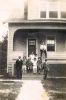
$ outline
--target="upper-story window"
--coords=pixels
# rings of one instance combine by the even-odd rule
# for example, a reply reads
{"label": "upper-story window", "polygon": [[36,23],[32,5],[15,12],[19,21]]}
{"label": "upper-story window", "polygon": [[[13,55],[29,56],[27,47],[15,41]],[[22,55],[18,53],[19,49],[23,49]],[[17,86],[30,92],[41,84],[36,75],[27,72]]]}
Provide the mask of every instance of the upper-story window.
{"label": "upper-story window", "polygon": [[40,18],[46,18],[46,11],[41,11],[40,14]]}
{"label": "upper-story window", "polygon": [[55,36],[47,36],[47,51],[55,51]]}
{"label": "upper-story window", "polygon": [[66,12],[61,12],[61,18],[66,18]]}
{"label": "upper-story window", "polygon": [[[52,18],[58,18],[59,14],[58,16],[59,12],[57,11],[48,11],[48,18],[50,19],[50,18],[54,19]],[[45,11],[41,11],[40,14],[40,18],[47,18],[46,14],[47,12]],[[60,14],[60,18],[66,18],[66,12],[64,11],[63,10]]]}
{"label": "upper-story window", "polygon": [[58,15],[57,11],[49,11],[49,18],[58,18]]}

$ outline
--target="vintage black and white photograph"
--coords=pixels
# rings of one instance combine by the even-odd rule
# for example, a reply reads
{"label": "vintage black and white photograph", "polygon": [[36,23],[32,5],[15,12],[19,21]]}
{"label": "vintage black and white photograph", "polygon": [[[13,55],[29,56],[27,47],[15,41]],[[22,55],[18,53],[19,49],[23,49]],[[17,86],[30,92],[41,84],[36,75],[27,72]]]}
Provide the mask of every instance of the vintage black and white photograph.
{"label": "vintage black and white photograph", "polygon": [[66,0],[0,0],[0,100],[66,100]]}

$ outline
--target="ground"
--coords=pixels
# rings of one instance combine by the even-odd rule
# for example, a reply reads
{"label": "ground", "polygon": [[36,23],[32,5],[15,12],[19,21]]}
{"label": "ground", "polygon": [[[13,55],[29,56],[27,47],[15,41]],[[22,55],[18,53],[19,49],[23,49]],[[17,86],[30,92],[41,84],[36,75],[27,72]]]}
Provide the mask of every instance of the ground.
{"label": "ground", "polygon": [[34,74],[34,76],[31,76],[31,78],[26,77],[26,74],[24,79],[24,76],[23,79],[18,80],[16,79],[0,79],[0,100],[45,100],[43,99],[48,100],[66,100],[66,78],[49,78],[48,76],[47,80],[43,80],[42,78],[43,77],[39,75],[39,78],[36,74],[36,78]]}

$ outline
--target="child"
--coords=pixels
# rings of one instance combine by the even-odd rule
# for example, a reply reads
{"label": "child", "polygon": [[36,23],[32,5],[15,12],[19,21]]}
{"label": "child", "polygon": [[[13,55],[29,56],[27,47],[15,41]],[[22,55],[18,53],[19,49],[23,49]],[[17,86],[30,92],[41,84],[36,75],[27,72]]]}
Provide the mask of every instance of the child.
{"label": "child", "polygon": [[41,71],[41,63],[42,65],[41,57],[39,57],[37,63],[37,73],[40,73]]}
{"label": "child", "polygon": [[26,73],[26,56],[24,56],[23,59],[23,68],[22,66],[23,73]]}
{"label": "child", "polygon": [[43,68],[44,72],[43,75],[43,79],[46,79],[47,77],[47,76],[49,69],[47,62],[47,59],[45,59],[45,62],[43,64]]}
{"label": "child", "polygon": [[37,62],[36,58],[34,58],[33,65],[33,73],[37,73]]}
{"label": "child", "polygon": [[27,73],[34,71],[33,70],[33,63],[32,63],[30,58],[28,58],[26,62],[26,67]]}

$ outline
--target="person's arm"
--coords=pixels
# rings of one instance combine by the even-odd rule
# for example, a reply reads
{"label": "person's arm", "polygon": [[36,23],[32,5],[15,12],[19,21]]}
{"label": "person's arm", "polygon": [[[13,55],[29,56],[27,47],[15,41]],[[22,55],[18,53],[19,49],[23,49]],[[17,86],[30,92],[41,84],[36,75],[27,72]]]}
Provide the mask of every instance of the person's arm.
{"label": "person's arm", "polygon": [[46,63],[47,71],[49,71],[49,65],[47,64]]}
{"label": "person's arm", "polygon": [[45,63],[42,63],[41,66],[42,70],[46,69],[43,67],[45,67]]}
{"label": "person's arm", "polygon": [[21,65],[23,65],[23,60],[21,60]]}

